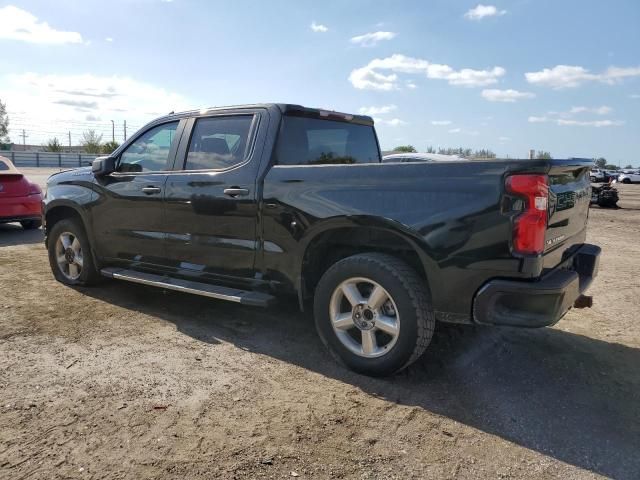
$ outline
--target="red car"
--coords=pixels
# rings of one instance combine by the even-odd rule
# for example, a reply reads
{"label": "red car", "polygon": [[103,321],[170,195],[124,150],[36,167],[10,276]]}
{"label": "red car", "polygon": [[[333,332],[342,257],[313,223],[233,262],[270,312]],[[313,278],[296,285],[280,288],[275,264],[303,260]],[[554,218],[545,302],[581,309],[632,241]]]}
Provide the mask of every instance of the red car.
{"label": "red car", "polygon": [[0,156],[0,223],[19,222],[24,229],[38,229],[42,224],[42,192],[40,187],[36,184],[29,182],[25,176],[19,172],[9,159]]}

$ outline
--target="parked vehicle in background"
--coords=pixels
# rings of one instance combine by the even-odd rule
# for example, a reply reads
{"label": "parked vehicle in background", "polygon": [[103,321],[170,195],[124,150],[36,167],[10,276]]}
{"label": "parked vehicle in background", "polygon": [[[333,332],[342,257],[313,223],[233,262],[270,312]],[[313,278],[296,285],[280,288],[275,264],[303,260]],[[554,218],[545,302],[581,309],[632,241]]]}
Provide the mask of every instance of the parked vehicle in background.
{"label": "parked vehicle in background", "polygon": [[429,345],[436,321],[459,323],[540,327],[555,324],[570,308],[590,306],[590,298],[582,295],[597,274],[600,248],[585,243],[589,203],[589,159],[486,160],[442,162],[382,163],[372,118],[283,104],[264,104],[192,111],[164,116],[147,125],[109,156],[96,159],[92,168],[60,173],[49,178],[45,202],[46,243],[54,278],[67,285],[90,285],[102,276],[256,306],[266,306],[277,298],[296,298],[301,308],[312,302],[318,334],[335,358],[358,372],[373,375],[393,374],[415,361]]}
{"label": "parked vehicle in background", "polygon": [[431,153],[400,153],[396,154],[389,154],[382,157],[382,163],[403,162],[423,162],[446,161],[464,161],[465,159],[456,155],[450,155]]}
{"label": "parked vehicle in background", "polygon": [[590,178],[591,182],[604,182],[605,180],[605,174],[603,170],[595,168],[590,169]]}
{"label": "parked vehicle in background", "polygon": [[609,184],[597,186],[592,186],[591,201],[592,204],[596,204],[601,207],[606,208],[616,208],[619,197],[617,189]]}
{"label": "parked vehicle in background", "polygon": [[42,223],[42,193],[40,187],[36,184],[30,182],[12,163],[9,159],[0,156],[0,223],[6,223],[19,222],[24,229],[36,229],[40,227]]}
{"label": "parked vehicle in background", "polygon": [[625,183],[625,184],[634,183],[640,182],[640,172],[637,172],[633,173],[624,173],[620,174],[617,178],[618,182]]}
{"label": "parked vehicle in background", "polygon": [[617,180],[621,172],[616,170],[606,170],[604,171],[605,177],[605,182],[609,182],[613,180]]}

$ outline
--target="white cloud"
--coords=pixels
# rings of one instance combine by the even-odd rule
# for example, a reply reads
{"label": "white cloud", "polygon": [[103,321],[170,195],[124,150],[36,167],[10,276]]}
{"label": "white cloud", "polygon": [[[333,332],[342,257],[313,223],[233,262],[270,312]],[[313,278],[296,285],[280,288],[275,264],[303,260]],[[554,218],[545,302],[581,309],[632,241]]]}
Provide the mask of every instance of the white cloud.
{"label": "white cloud", "polygon": [[603,106],[592,108],[581,106],[575,106],[570,109],[569,114],[586,113],[592,113],[600,115],[606,115],[612,112],[614,110],[608,106]]}
{"label": "white cloud", "polygon": [[417,87],[417,86],[414,82],[408,81],[406,84],[407,88],[412,89],[416,89]]}
{"label": "white cloud", "polygon": [[558,65],[551,68],[546,68],[537,72],[529,72],[525,73],[525,77],[528,82],[535,85],[550,87],[555,89],[570,88],[575,88],[587,82],[599,82],[609,84],[614,84],[620,82],[623,78],[640,76],[640,66],[636,67],[610,67],[598,74],[591,73],[588,69],[580,66]]}
{"label": "white cloud", "polygon": [[318,33],[324,33],[328,31],[328,27],[324,26],[326,25],[315,23],[317,22],[313,21],[310,26],[311,30]]}
{"label": "white cloud", "polygon": [[635,99],[640,99],[640,94],[633,94],[629,95],[630,98]]}
{"label": "white cloud", "polygon": [[350,38],[351,43],[365,47],[371,47],[377,45],[381,41],[390,40],[394,38],[397,34],[393,32],[383,31],[376,32],[372,32]]}
{"label": "white cloud", "polygon": [[562,118],[552,118],[545,116],[538,117],[536,116],[528,116],[528,122],[533,123],[544,123],[549,122],[554,123],[559,126],[576,126],[599,127],[619,126],[624,125],[624,122],[619,120],[594,120],[586,121]]}
{"label": "white cloud", "polygon": [[8,75],[0,78],[0,90],[12,101],[8,105],[11,120],[12,138],[16,139],[18,129],[25,127],[31,143],[40,143],[53,136],[61,138],[71,129],[74,139],[85,129],[89,116],[93,118],[99,117],[105,119],[104,127],[110,137],[111,125],[109,120],[113,119],[117,125],[122,125],[122,120],[126,119],[130,128],[129,133],[156,117],[166,114],[173,110],[178,111],[193,108],[194,104],[181,95],[151,84],[140,82],[129,77],[111,76],[99,76],[90,74],[68,75],[28,73]]}
{"label": "white cloud", "polygon": [[522,92],[512,89],[501,90],[499,89],[484,89],[481,94],[483,98],[489,101],[494,102],[507,102],[512,103],[518,101],[516,100],[534,98],[535,94],[528,92]]}
{"label": "white cloud", "polygon": [[[364,66],[353,70],[349,76],[349,80],[355,88],[387,91],[399,89],[399,80],[398,73],[409,74],[422,74],[431,79],[445,80],[452,85],[473,87],[490,85],[496,83],[499,77],[503,76],[506,71],[501,67],[494,67],[489,70],[477,70],[466,68],[455,70],[447,65],[432,63],[423,59],[408,57],[401,54],[395,54],[389,57],[374,59]],[[380,73],[389,71],[393,73]]]}
{"label": "white cloud", "polygon": [[508,142],[512,139],[510,137],[506,136],[501,136],[497,138],[502,143]]}
{"label": "white cloud", "polygon": [[374,106],[368,107],[362,107],[359,109],[359,113],[365,115],[373,116],[374,115],[386,114],[391,112],[397,109],[397,105],[389,104],[391,105],[386,105],[378,107]]}
{"label": "white cloud", "polygon": [[111,37],[107,37],[106,36],[105,41],[110,43],[113,42],[113,38]]}
{"label": "white cloud", "polygon": [[402,120],[398,118],[394,118],[390,120],[378,120],[379,123],[387,125],[394,127],[405,125],[407,125],[407,122]]}
{"label": "white cloud", "polygon": [[498,10],[495,6],[491,5],[486,5],[478,4],[476,7],[471,9],[464,14],[465,18],[472,20],[480,20],[486,17],[497,16],[502,16],[508,12],[505,10]]}
{"label": "white cloud", "polygon": [[452,123],[452,121],[448,120],[434,120],[430,122],[432,123],[431,124],[435,126],[444,126],[451,125]]}
{"label": "white cloud", "polygon": [[43,21],[39,21],[37,17],[30,13],[15,6],[9,5],[0,9],[0,39],[15,40],[40,44],[55,44],[82,43],[82,37],[80,33],[76,32],[56,30]]}
{"label": "white cloud", "polygon": [[454,134],[455,133],[460,133],[461,131],[461,129],[459,128],[454,128],[449,130],[448,129],[448,133]]}
{"label": "white cloud", "polygon": [[620,126],[624,124],[624,121],[614,120],[601,120],[587,121],[583,121],[564,119],[558,119],[557,124],[561,126],[590,126],[597,127]]}

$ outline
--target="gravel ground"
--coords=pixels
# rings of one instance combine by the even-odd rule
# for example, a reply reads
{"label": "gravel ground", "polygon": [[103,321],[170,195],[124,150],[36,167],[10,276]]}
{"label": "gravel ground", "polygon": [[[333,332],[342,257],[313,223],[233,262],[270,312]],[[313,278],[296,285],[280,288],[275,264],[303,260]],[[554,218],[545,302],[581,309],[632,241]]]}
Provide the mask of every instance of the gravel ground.
{"label": "gravel ground", "polygon": [[116,281],[104,282],[99,288],[71,289],[52,280],[40,231],[27,232],[14,225],[0,225],[0,479],[105,478],[158,479],[241,478],[507,478],[640,478],[640,328],[638,324],[640,236],[640,185],[622,185],[620,210],[591,209],[589,241],[603,247],[600,275],[592,287],[594,308],[572,311],[554,328],[523,330],[504,328],[440,328],[425,356],[403,373],[390,379],[369,379],[336,366],[317,339],[311,317],[284,306],[261,310]]}

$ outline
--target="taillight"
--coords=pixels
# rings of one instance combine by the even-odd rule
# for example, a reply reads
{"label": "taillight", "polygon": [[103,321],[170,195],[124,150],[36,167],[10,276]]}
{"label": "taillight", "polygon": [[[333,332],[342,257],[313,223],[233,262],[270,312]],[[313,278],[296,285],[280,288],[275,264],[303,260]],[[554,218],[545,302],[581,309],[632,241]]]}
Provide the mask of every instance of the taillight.
{"label": "taillight", "polygon": [[527,174],[516,174],[506,178],[506,189],[509,194],[521,198],[524,202],[524,207],[521,213],[514,218],[513,225],[513,249],[515,253],[524,254],[539,254],[543,252],[547,225],[548,179],[547,175]]}
{"label": "taillight", "polygon": [[30,195],[41,194],[42,192],[41,187],[40,189],[39,185],[32,183],[30,183],[29,190],[28,194]]}

